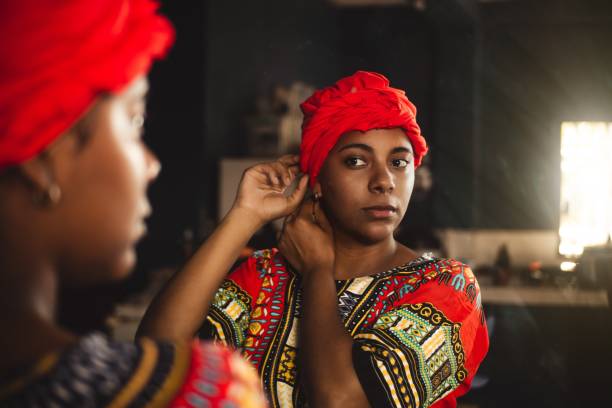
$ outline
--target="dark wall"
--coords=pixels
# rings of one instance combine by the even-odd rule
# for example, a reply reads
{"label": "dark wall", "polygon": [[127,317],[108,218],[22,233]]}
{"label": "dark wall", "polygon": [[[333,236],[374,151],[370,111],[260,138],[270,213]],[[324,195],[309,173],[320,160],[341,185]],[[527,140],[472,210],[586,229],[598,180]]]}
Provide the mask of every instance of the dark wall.
{"label": "dark wall", "polygon": [[209,2],[207,13],[206,114],[204,165],[210,175],[203,188],[207,197],[203,203],[206,217],[216,213],[216,166],[220,157],[246,155],[246,141],[243,121],[246,115],[254,112],[255,97],[269,92],[275,84],[288,85],[297,79],[318,87],[326,86],[360,69],[378,71],[388,76],[394,86],[405,89],[409,97],[419,108],[419,122],[426,136],[431,133],[433,90],[434,30],[425,14],[406,7],[384,8],[335,8],[324,0],[302,0],[289,2],[274,0],[264,3],[249,3],[233,1]]}
{"label": "dark wall", "polygon": [[162,12],[170,18],[176,29],[176,42],[165,60],[156,63],[149,76],[150,82],[145,136],[145,140],[162,163],[162,171],[151,187],[149,195],[153,208],[153,214],[148,223],[149,233],[140,246],[139,270],[148,270],[151,266],[172,265],[180,259],[183,231],[197,225],[198,208],[202,200],[199,186],[203,177],[201,166],[202,159],[200,154],[205,137],[203,116],[205,84],[203,78],[205,55],[204,27],[205,11],[204,2],[188,2],[165,1],[162,5]]}
{"label": "dark wall", "polygon": [[340,72],[336,55],[338,36],[334,12],[321,1],[303,0],[290,2],[279,0],[263,2],[229,1],[207,1],[206,37],[207,51],[207,61],[204,74],[206,109],[204,113],[205,123],[205,135],[201,165],[208,177],[203,181],[202,188],[204,197],[202,217],[215,219],[217,202],[217,166],[220,158],[246,155],[246,137],[244,122],[246,116],[255,112],[255,101],[257,96],[270,94],[274,84],[288,85],[297,79],[310,83],[326,83],[332,81]]}
{"label": "dark wall", "polygon": [[478,73],[482,91],[481,141],[478,177],[479,188],[477,228],[532,228],[553,229],[558,227],[560,178],[559,174],[560,122],[564,120],[610,120],[612,116],[612,2],[586,0],[582,1],[565,1],[513,2],[483,7],[484,40],[482,70]]}
{"label": "dark wall", "polygon": [[477,147],[479,135],[478,121],[480,110],[478,84],[476,76],[478,55],[480,47],[481,34],[473,22],[464,24],[442,25],[436,31],[436,58],[434,83],[435,87],[435,100],[432,113],[434,126],[432,134],[428,139],[430,146],[434,184],[432,200],[433,212],[433,225],[440,228],[469,228],[475,225],[476,210],[473,204],[476,198],[475,175],[478,153]]}
{"label": "dark wall", "polygon": [[274,85],[301,80],[321,88],[358,69],[376,70],[389,76],[393,85],[404,89],[419,109],[418,119],[431,147],[430,160],[434,176],[434,191],[419,211],[408,212],[408,216],[419,218],[417,223],[444,228],[502,228],[555,229],[558,222],[559,172],[559,124],[562,119],[609,119],[612,108],[612,3],[601,0],[555,0],[494,2],[467,9],[468,1],[442,0],[429,3],[425,13],[407,7],[336,8],[323,0],[245,2],[232,0],[189,3],[166,1],[162,7],[178,28],[177,44],[167,60],[155,66],[150,78],[152,83],[147,138],[165,166],[150,194],[155,208],[149,237],[143,242],[144,265],[168,263],[179,258],[183,230],[190,227],[204,236],[216,219],[218,166],[220,157],[247,155],[244,118],[255,111],[255,97],[269,93]]}

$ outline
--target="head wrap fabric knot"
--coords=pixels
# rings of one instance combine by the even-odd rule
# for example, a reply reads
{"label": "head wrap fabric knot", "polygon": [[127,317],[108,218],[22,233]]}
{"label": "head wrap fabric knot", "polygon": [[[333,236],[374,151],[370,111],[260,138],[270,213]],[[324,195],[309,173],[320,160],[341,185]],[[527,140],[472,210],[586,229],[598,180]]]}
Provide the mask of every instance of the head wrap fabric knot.
{"label": "head wrap fabric knot", "polygon": [[23,162],[37,155],[75,123],[102,92],[117,92],[138,76],[147,73],[153,59],[163,57],[174,39],[174,31],[168,20],[157,14],[158,4],[152,0],[21,0],[0,2],[0,81],[0,169]]}
{"label": "head wrap fabric knot", "polygon": [[429,149],[416,121],[416,108],[407,98],[404,91],[389,86],[389,80],[381,74],[363,71],[358,71],[354,74],[340,80],[332,86],[317,91],[300,106],[304,115],[302,127],[302,139],[300,151],[301,171],[309,174],[311,188],[315,184],[319,173],[327,156],[342,135],[350,131],[359,131],[364,132],[375,129],[402,128],[411,143],[414,153],[414,166],[418,167]]}

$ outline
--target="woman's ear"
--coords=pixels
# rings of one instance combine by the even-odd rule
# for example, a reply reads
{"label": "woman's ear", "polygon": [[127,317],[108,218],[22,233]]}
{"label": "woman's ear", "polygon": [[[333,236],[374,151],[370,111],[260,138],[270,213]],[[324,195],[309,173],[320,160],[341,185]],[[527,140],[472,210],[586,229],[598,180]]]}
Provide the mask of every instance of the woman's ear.
{"label": "woman's ear", "polygon": [[44,152],[19,165],[18,166],[18,170],[25,179],[29,186],[37,190],[43,190],[47,188],[53,178],[52,171],[49,158],[47,153]]}
{"label": "woman's ear", "polygon": [[46,152],[43,152],[33,158],[17,166],[18,171],[32,195],[34,203],[46,207],[57,204],[61,198],[61,190],[58,184],[56,183],[55,172],[51,155]]}
{"label": "woman's ear", "polygon": [[61,198],[61,192],[59,180],[63,179],[60,175],[66,172],[66,168],[72,166],[87,140],[89,132],[86,127],[95,108],[89,112],[70,129],[60,136],[43,151],[33,158],[16,166],[17,173],[32,195],[33,201],[37,206],[49,207],[58,203]]}

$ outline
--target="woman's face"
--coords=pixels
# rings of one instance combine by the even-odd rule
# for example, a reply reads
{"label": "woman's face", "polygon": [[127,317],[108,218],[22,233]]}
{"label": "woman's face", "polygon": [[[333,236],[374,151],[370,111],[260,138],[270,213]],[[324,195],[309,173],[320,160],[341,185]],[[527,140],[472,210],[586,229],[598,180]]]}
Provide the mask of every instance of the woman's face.
{"label": "woman's face", "polygon": [[59,140],[52,153],[56,181],[62,192],[62,198],[58,205],[47,210],[52,217],[58,241],[56,250],[58,265],[64,281],[70,284],[92,283],[121,278],[128,274],[136,260],[134,245],[147,231],[143,220],[151,213],[146,194],[147,185],[158,175],[160,164],[142,141],[142,129],[148,85],[145,77],[140,77],[127,86],[121,93],[102,98],[85,118],[87,140],[79,144],[77,137],[70,137],[66,140]]}
{"label": "woman's face", "polygon": [[343,234],[366,244],[379,242],[390,237],[401,221],[408,206],[414,183],[413,149],[402,128],[377,129],[364,132],[352,131],[342,136],[328,156],[325,162],[315,188],[322,192],[322,203],[336,234]]}

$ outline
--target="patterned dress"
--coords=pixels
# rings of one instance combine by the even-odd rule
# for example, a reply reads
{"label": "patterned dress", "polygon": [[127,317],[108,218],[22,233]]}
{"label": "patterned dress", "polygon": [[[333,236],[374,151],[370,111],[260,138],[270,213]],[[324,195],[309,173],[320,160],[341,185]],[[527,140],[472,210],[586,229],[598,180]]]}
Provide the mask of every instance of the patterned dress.
{"label": "patterned dress", "polygon": [[[336,282],[339,312],[347,331],[353,338],[353,365],[371,405],[375,407],[455,407],[457,397],[467,392],[473,377],[488,349],[488,338],[478,284],[469,267],[455,260],[433,258],[425,255],[406,264],[381,273]],[[274,249],[257,252],[229,275],[218,292],[200,335],[241,350],[243,354],[258,369],[271,407],[307,407],[306,399],[299,385],[300,372],[296,358],[299,346],[298,330],[301,316],[301,285],[299,275],[288,267],[283,257]]]}
{"label": "patterned dress", "polygon": [[180,345],[155,341],[144,338],[139,340],[137,344],[113,341],[101,334],[96,333],[84,337],[74,346],[62,353],[49,354],[30,367],[0,384],[0,407],[167,407],[212,407],[229,408],[246,407],[259,408],[267,406],[257,376],[253,369],[236,354],[218,346],[198,342]]}

